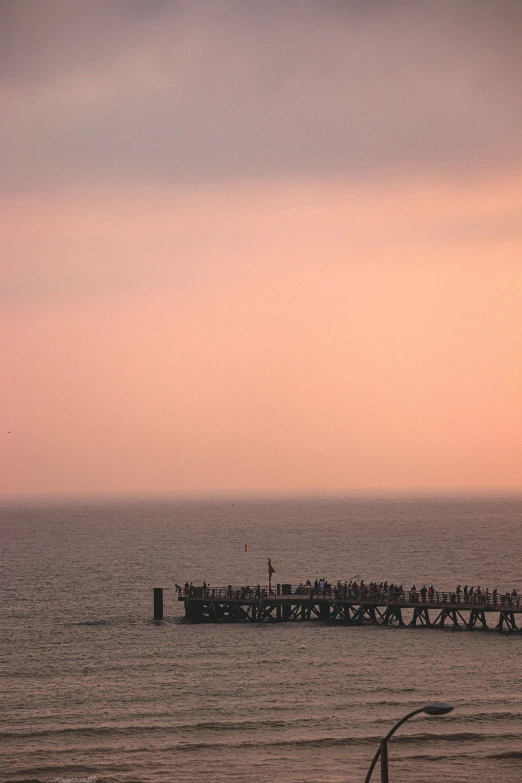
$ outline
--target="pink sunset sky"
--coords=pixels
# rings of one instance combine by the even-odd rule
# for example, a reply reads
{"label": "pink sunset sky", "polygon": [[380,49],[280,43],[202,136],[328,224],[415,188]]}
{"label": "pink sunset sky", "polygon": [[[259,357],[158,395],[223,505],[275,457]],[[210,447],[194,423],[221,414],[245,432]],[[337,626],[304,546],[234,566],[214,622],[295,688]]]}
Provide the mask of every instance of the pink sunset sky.
{"label": "pink sunset sky", "polygon": [[0,272],[1,368],[0,495],[49,494],[521,490],[522,481],[522,4],[517,0],[350,1],[138,0],[4,0],[0,3],[2,199]]}

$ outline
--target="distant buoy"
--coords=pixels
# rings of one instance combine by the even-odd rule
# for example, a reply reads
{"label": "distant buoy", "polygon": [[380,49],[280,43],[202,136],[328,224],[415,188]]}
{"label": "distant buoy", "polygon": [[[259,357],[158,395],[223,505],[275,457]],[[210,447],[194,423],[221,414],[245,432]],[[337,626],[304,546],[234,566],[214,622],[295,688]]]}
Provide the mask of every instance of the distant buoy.
{"label": "distant buoy", "polygon": [[248,552],[248,546],[246,543],[244,547],[244,552]]}

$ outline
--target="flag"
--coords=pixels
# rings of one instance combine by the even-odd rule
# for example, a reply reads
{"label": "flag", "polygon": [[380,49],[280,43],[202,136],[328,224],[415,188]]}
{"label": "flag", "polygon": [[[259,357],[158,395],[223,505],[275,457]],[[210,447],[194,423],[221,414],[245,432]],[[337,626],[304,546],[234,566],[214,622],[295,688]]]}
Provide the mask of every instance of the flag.
{"label": "flag", "polygon": [[268,559],[268,571],[269,575],[271,575],[276,572],[272,565],[270,559]]}

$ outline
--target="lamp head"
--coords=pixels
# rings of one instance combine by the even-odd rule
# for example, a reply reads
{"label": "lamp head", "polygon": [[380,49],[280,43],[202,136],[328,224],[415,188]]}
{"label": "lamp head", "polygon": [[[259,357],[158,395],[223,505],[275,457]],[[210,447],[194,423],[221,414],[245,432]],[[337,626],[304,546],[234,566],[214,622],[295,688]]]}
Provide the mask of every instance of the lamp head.
{"label": "lamp head", "polygon": [[425,705],[423,709],[423,712],[429,715],[442,715],[450,712],[455,708],[447,702],[432,702]]}

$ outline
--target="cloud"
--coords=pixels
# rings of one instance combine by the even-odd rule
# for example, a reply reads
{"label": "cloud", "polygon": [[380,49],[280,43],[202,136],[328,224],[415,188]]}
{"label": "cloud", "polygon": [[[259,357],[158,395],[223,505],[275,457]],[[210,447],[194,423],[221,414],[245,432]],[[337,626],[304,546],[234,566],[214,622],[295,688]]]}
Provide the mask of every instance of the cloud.
{"label": "cloud", "polygon": [[169,184],[267,176],[372,177],[377,172],[443,170],[455,172],[520,165],[519,129],[522,121],[522,5],[508,0],[497,2],[333,2],[199,2],[16,2],[5,0],[0,5],[1,61],[0,106],[4,120],[0,133],[4,157],[2,180],[10,192],[66,187],[83,182],[149,182]]}
{"label": "cloud", "polygon": [[308,181],[273,180],[173,188],[137,187],[74,191],[65,194],[10,198],[2,215],[9,228],[3,243],[0,264],[0,287],[4,302],[29,304],[40,299],[57,303],[91,298],[128,296],[137,291],[170,292],[176,302],[198,290],[219,291],[246,279],[259,285],[288,278],[299,280],[308,275],[318,280],[349,268],[397,267],[413,261],[419,268],[451,264],[455,258],[473,256],[478,269],[486,257],[488,266],[519,265],[522,224],[519,181],[516,176],[494,179],[489,177],[458,184],[423,178],[399,182],[392,178],[371,182],[333,182],[328,179]]}

